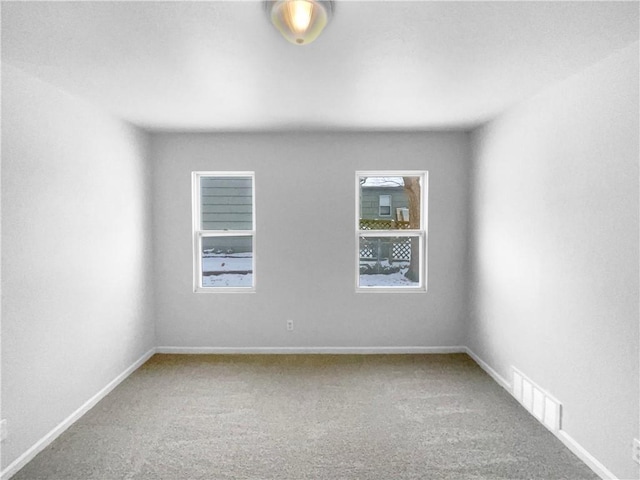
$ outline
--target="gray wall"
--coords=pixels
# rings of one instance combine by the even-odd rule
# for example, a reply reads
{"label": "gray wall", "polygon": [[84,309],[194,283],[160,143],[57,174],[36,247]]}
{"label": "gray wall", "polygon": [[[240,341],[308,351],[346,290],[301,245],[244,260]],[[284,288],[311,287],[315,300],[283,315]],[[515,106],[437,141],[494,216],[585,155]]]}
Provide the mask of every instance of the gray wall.
{"label": "gray wall", "polygon": [[474,134],[473,236],[473,313],[467,342],[473,350],[509,382],[512,365],[560,400],[564,406],[563,429],[619,478],[638,478],[638,465],[631,461],[631,440],[639,437],[638,304],[639,283],[638,192],[638,83],[638,43],[510,110]]}
{"label": "gray wall", "polygon": [[[154,134],[150,137],[3,63],[2,160],[2,417],[9,419],[9,439],[2,444],[4,468],[154,345],[186,347],[442,346],[467,344],[507,380],[514,365],[564,403],[564,430],[620,478],[638,477],[638,468],[630,459],[630,440],[640,436],[638,377],[638,44],[521,104],[470,136],[463,133]],[[425,294],[355,294],[355,170],[429,170],[429,291]],[[192,170],[256,170],[257,211],[257,294],[196,294],[192,292],[191,177]],[[301,221],[296,211],[307,212],[316,222]],[[294,332],[286,332],[287,319],[295,320]],[[469,204],[472,209],[471,233],[467,227]],[[469,289],[474,297],[471,306],[465,301]]]}
{"label": "gray wall", "polygon": [[2,417],[7,419],[9,436],[2,444],[2,467],[5,468],[155,345],[150,278],[151,259],[149,198],[150,174],[145,152],[148,138],[137,130],[96,110],[92,107],[3,63],[2,74]]}
{"label": "gray wall", "polygon": [[[276,134],[166,134],[153,134],[151,148],[154,165],[154,223],[158,344],[162,346],[205,347],[260,347],[457,346],[463,341],[466,322],[465,277],[469,142],[465,133],[399,134],[316,133]],[[355,294],[355,171],[374,169],[428,170],[430,179],[429,200],[428,292],[424,294]],[[201,170],[256,171],[256,294],[196,294],[192,292],[191,172]],[[286,332],[286,319],[294,319],[294,332]]]}

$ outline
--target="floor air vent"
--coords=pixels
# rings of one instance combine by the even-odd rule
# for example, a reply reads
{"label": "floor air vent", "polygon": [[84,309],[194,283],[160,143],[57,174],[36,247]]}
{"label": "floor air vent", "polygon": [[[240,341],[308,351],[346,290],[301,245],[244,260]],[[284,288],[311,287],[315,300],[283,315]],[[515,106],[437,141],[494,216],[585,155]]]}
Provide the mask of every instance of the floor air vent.
{"label": "floor air vent", "polygon": [[513,389],[513,395],[527,410],[550,430],[557,433],[561,428],[561,420],[562,410],[560,402],[537,385],[514,367],[512,367]]}

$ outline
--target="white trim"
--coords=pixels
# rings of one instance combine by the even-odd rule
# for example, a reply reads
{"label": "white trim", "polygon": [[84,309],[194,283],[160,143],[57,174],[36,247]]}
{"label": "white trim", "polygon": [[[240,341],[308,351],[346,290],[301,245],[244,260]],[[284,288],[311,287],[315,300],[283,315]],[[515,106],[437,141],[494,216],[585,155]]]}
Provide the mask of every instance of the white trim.
{"label": "white trim", "polygon": [[381,293],[406,294],[422,294],[427,291],[425,287],[418,287],[386,286],[387,287],[379,286],[359,286],[355,293],[358,294],[370,294],[372,293],[377,294]]}
{"label": "white trim", "polygon": [[[424,347],[287,347],[194,347],[160,346],[149,350],[130,366],[25,452],[0,473],[0,480],[8,480],[74,423],[114,389],[124,380],[156,353],[167,354],[364,354],[437,354],[466,353],[495,381],[515,398],[510,384],[499,374],[468,347],[464,346]],[[556,432],[548,430],[553,434],[573,453],[599,476],[604,480],[617,480],[616,476],[611,472],[564,430]]]}
{"label": "white trim", "polygon": [[360,230],[357,237],[371,237],[375,238],[380,237],[424,237],[426,232],[419,230],[412,230],[406,229],[408,230]]}
{"label": "white trim", "polygon": [[191,347],[169,346],[160,346],[156,348],[156,353],[167,354],[364,354],[437,354],[466,353],[466,347],[462,346],[428,347],[323,347]]}
{"label": "white trim", "polygon": [[144,354],[130,366],[82,405],[75,411],[49,432],[15,460],[0,473],[0,480],[7,480],[13,476],[39,453],[49,445],[81,417],[86,413],[130,375],[154,355],[157,349],[153,348]]}
{"label": "white trim", "polygon": [[566,447],[588,466],[599,476],[604,480],[617,480],[617,477],[610,471],[565,431],[561,430],[556,435]]}
{"label": "white trim", "polygon": [[497,383],[513,396],[512,388],[510,383],[506,380],[490,366],[476,354],[468,347],[465,348],[466,353]]}
{"label": "white trim", "polygon": [[[428,212],[429,172],[425,170],[381,170],[367,171],[357,170],[355,174],[355,184],[356,188],[355,201],[355,246],[356,250],[355,273],[355,293],[426,293],[428,289],[428,258]],[[420,205],[420,229],[392,230],[360,230],[361,202],[361,189],[360,178],[372,176],[381,177],[419,177],[421,186]],[[415,287],[395,286],[397,287],[382,286],[372,287],[360,286],[360,237],[401,237],[416,236],[420,239],[419,244],[420,257],[419,268],[419,285]]]}
{"label": "white trim", "polygon": [[[192,224],[193,246],[193,293],[255,293],[256,289],[256,191],[255,171],[192,171]],[[201,181],[202,177],[246,177],[251,179],[252,199],[252,230],[233,230],[215,231],[202,229],[201,200]],[[252,238],[252,285],[248,287],[202,287],[202,261],[201,257],[202,247],[202,238],[207,237],[223,237],[226,236],[247,236]]]}

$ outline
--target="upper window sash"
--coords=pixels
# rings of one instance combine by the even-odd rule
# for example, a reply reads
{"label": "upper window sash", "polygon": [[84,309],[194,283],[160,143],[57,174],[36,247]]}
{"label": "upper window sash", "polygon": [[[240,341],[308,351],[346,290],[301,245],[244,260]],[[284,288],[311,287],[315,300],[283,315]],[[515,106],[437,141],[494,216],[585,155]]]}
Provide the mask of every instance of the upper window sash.
{"label": "upper window sash", "polygon": [[[426,231],[427,219],[427,214],[426,201],[428,194],[428,172],[424,171],[384,171],[379,170],[375,171],[356,171],[356,190],[358,193],[356,197],[355,225],[358,232],[365,233],[391,231],[403,232],[410,231]],[[390,224],[383,222],[375,222],[374,219],[366,219],[367,215],[363,215],[363,208],[362,189],[363,186],[361,182],[366,178],[374,178],[378,179],[383,177],[392,179],[395,177],[417,177],[420,185],[419,214],[419,222],[418,226],[412,226],[400,221],[396,220],[397,208],[404,208],[404,206],[393,205],[393,198],[390,199],[392,206],[391,217],[394,221]],[[383,217],[379,214],[379,201],[376,197],[375,204],[375,216],[380,216],[382,220],[388,219],[387,215]],[[390,180],[386,186],[392,184],[394,180]],[[368,189],[374,185],[366,185]]]}
{"label": "upper window sash", "polygon": [[[193,197],[193,225],[194,231],[211,233],[214,232],[236,232],[243,234],[255,232],[256,219],[255,198],[255,172],[239,171],[234,172],[194,172],[192,181]],[[223,218],[219,218],[215,221],[207,222],[204,216],[211,214],[212,218],[216,212],[207,211],[208,208],[215,208],[214,204],[210,206],[203,205],[208,181],[222,180],[226,179],[233,180],[234,178],[241,180],[249,180],[250,184],[246,187],[252,196],[249,202],[246,198],[237,198],[238,204],[233,206],[238,212],[238,217],[245,217],[247,221],[231,221],[225,222]],[[243,215],[242,212],[248,210],[242,206],[250,207],[250,215]],[[231,212],[224,212],[218,215],[231,215]],[[223,199],[228,202],[231,199]]]}

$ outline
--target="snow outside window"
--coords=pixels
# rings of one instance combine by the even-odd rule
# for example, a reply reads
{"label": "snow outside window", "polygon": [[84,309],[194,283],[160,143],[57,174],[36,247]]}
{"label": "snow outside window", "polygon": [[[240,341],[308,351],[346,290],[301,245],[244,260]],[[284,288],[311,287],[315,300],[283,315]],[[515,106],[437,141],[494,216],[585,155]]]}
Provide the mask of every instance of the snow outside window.
{"label": "snow outside window", "polygon": [[254,193],[255,177],[253,172],[193,172],[192,177],[193,203],[194,286],[194,292],[255,292],[255,198]]}
{"label": "snow outside window", "polygon": [[[361,292],[426,292],[426,277],[427,213],[426,204],[428,184],[428,171],[362,171],[356,173],[356,291]],[[392,205],[397,208],[392,216]]]}

